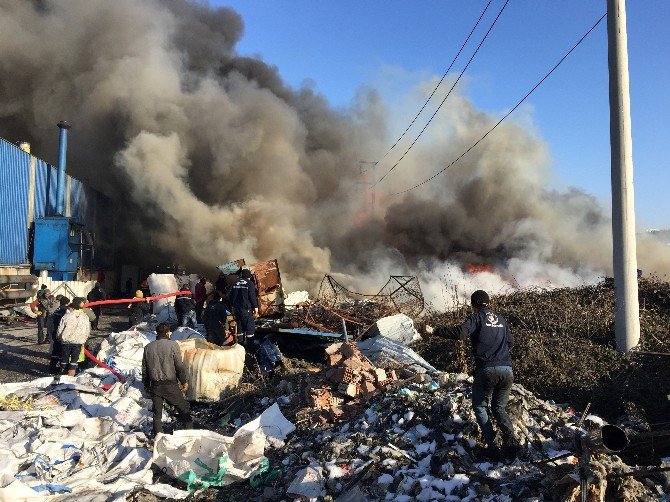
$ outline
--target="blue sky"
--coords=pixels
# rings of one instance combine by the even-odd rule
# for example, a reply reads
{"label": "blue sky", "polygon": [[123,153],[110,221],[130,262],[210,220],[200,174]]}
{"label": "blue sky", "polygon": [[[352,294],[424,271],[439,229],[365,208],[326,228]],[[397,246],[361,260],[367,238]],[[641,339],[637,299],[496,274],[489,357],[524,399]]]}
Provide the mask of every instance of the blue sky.
{"label": "blue sky", "polygon": [[[260,56],[265,62],[277,66],[285,81],[296,88],[307,81],[336,107],[349,105],[360,85],[376,86],[390,103],[401,100],[418,82],[443,73],[487,2],[483,0],[412,0],[341,0],[328,2],[260,0],[212,0],[210,4],[230,6],[244,17],[245,31],[237,49],[240,54]],[[549,144],[557,186],[573,185],[595,195],[610,207],[610,159],[606,25],[605,20],[527,101],[537,134]],[[558,60],[606,10],[606,1],[568,0],[512,0],[467,72],[467,84],[460,89],[481,109],[501,115],[513,106]],[[666,151],[670,134],[670,1],[663,0],[628,1],[627,10],[636,201],[638,227],[670,227],[670,154]],[[494,0],[474,38],[477,43],[505,0]],[[474,48],[472,40],[453,68],[459,72]],[[412,117],[390,125],[394,137],[401,133]],[[389,73],[399,78],[389,86]]]}

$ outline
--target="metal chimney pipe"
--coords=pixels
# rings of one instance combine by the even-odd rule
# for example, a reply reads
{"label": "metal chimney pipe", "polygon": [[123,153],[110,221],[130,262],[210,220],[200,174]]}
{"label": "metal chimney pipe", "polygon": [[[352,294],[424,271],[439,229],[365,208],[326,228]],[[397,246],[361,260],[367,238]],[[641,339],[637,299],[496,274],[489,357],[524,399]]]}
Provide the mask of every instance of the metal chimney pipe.
{"label": "metal chimney pipe", "polygon": [[61,121],[56,125],[60,128],[59,137],[59,146],[58,169],[57,183],[56,204],[56,214],[60,216],[64,216],[65,210],[65,201],[66,177],[65,179],[66,167],[67,139],[67,131],[71,126],[65,121]]}

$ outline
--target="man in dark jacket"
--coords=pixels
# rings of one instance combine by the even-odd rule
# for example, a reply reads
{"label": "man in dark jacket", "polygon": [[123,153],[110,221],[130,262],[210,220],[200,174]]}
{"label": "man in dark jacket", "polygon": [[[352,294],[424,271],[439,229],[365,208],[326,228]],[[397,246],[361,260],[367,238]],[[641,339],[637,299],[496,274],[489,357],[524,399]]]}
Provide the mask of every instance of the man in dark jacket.
{"label": "man in dark jacket", "polygon": [[223,346],[232,344],[234,340],[230,332],[229,325],[227,321],[227,313],[225,305],[221,300],[222,299],[218,291],[213,293],[213,297],[208,303],[204,315],[204,323],[208,342]]}
{"label": "man in dark jacket", "polygon": [[[458,326],[434,328],[427,325],[424,332],[449,339],[470,340],[475,361],[475,370],[472,391],[472,407],[488,448],[487,454],[494,460],[502,456],[513,459],[518,452],[519,445],[514,433],[512,423],[506,410],[513,381],[512,361],[510,351],[513,345],[513,336],[505,320],[488,309],[489,297],[485,291],[477,290],[471,296],[472,312],[464,322]],[[500,452],[495,443],[495,434],[488,411],[489,401],[496,423],[502,434],[503,448]]]}
{"label": "man in dark jacket", "polygon": [[45,329],[46,327],[47,319],[53,306],[53,300],[49,289],[44,289],[42,294],[37,297],[37,317],[38,339],[38,344],[48,343]]}
{"label": "man in dark jacket", "polygon": [[66,297],[61,296],[59,301],[60,305],[51,316],[51,320],[53,327],[52,329],[50,369],[52,374],[57,375],[61,373],[60,362],[62,354],[62,341],[55,335],[57,334],[60,322],[63,317],[68,311],[68,306],[70,303],[70,299]]}
{"label": "man in dark jacket", "polygon": [[182,292],[188,292],[188,294],[183,294],[176,297],[175,302],[175,309],[178,321],[181,326],[186,326],[190,325],[192,328],[196,328],[196,310],[195,312],[196,305],[191,294],[188,285],[184,285],[181,289]]}
{"label": "man in dark jacket", "polygon": [[[163,432],[162,421],[163,404],[165,400],[178,410],[178,419],[183,425],[183,429],[191,429],[193,426],[189,402],[183,397],[182,390],[188,389],[188,371],[182,359],[178,343],[170,339],[171,332],[167,321],[157,325],[157,337],[155,341],[149,343],[144,349],[142,364],[142,378],[145,389],[151,394],[153,409],[153,430],[155,434]],[[178,383],[182,383],[181,389]]]}
{"label": "man in dark jacket", "polygon": [[[96,282],[93,289],[88,293],[87,298],[88,302],[92,302],[101,301],[106,299],[106,295],[101,286],[99,282]],[[98,330],[98,325],[102,307],[100,305],[91,307],[91,309],[95,315],[95,319],[91,322],[93,330]]]}
{"label": "man in dark jacket", "polygon": [[[148,298],[143,301],[134,302],[128,305],[129,310],[130,308],[129,321],[129,329],[136,325],[140,323],[145,315],[151,313],[151,307],[149,303],[150,300]],[[144,294],[141,290],[137,290],[135,294],[135,298],[140,299],[144,298]]]}
{"label": "man in dark jacket", "polygon": [[249,269],[243,269],[239,278],[231,287],[229,291],[229,302],[238,327],[238,338],[242,336],[242,341],[247,349],[252,348],[255,331],[255,318],[258,317],[258,304],[255,284],[251,279],[252,275]]}

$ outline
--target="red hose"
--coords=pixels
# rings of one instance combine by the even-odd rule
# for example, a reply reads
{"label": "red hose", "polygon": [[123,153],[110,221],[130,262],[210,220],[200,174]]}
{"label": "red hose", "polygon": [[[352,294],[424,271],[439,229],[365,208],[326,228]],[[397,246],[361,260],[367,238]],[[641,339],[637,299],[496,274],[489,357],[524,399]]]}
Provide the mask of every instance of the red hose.
{"label": "red hose", "polygon": [[168,293],[150,297],[146,298],[119,299],[107,300],[103,300],[85,303],[82,306],[82,308],[86,308],[94,306],[113,304],[143,302],[148,300],[151,301],[186,294],[191,294],[191,291],[180,291],[178,292]]}
{"label": "red hose", "polygon": [[115,370],[98,359],[94,356],[86,349],[84,349],[85,355],[97,365],[110,371],[115,375],[122,384],[126,382],[126,379],[119,373]]}

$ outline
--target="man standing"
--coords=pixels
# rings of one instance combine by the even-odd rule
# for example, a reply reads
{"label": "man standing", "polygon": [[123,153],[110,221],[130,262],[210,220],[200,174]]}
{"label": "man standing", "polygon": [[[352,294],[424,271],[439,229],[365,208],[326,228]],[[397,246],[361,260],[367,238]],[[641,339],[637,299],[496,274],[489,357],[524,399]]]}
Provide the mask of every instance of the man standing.
{"label": "man standing", "polygon": [[[499,459],[501,455],[512,460],[519,451],[519,444],[515,436],[512,424],[506,409],[513,381],[512,361],[510,351],[513,344],[513,336],[505,320],[500,316],[489,310],[489,296],[484,290],[477,290],[471,295],[472,312],[464,322],[458,326],[434,328],[430,326],[425,326],[425,332],[449,339],[463,340],[470,339],[475,362],[475,370],[472,391],[472,406],[481,431],[487,445],[487,455],[494,460]],[[503,447],[501,451],[495,444],[495,434],[489,414],[489,400],[496,423],[502,434]]]}
{"label": "man standing", "polygon": [[53,301],[50,290],[45,288],[42,294],[38,295],[37,304],[37,317],[38,339],[38,344],[47,343],[47,338],[45,330],[48,316],[53,306]]}
{"label": "man standing", "polygon": [[[147,298],[142,301],[133,302],[128,305],[129,310],[130,308],[129,321],[129,329],[136,325],[140,323],[145,315],[151,312],[151,307],[149,304],[150,300]],[[135,299],[140,299],[144,298],[144,294],[141,290],[137,290],[135,294]]]}
{"label": "man standing", "polygon": [[225,305],[221,300],[221,297],[218,291],[214,291],[212,299],[208,303],[207,307],[204,314],[204,322],[206,333],[207,341],[221,346],[233,344],[234,340],[230,332],[229,325],[227,321],[227,313]]}
{"label": "man standing", "polygon": [[191,326],[192,328],[196,327],[197,318],[195,309],[196,305],[190,292],[188,285],[184,285],[181,289],[182,292],[187,292],[187,294],[178,295],[175,300],[175,310],[177,315],[178,323],[182,326]]}
{"label": "man standing", "polygon": [[254,283],[251,279],[252,275],[249,269],[243,269],[240,276],[236,282],[231,286],[229,294],[229,302],[238,327],[238,337],[242,336],[242,342],[248,350],[252,348],[252,343],[254,339],[255,329],[255,318],[258,317],[258,306],[256,288]]}
{"label": "man standing", "polygon": [[204,306],[206,299],[206,286],[205,288],[206,281],[206,277],[202,277],[199,281],[195,286],[195,294],[194,294],[196,318],[197,323],[202,323],[202,314]]}
{"label": "man standing", "polygon": [[68,308],[68,312],[61,318],[57,332],[57,337],[61,343],[61,368],[70,376],[74,376],[78,365],[78,361],[81,354],[83,346],[90,335],[91,329],[91,323],[87,315],[80,309],[86,300],[76,296]]}
{"label": "man standing", "polygon": [[[106,299],[106,295],[99,282],[96,282],[93,289],[88,293],[87,298],[88,302],[94,302],[101,301]],[[95,320],[91,323],[94,330],[98,330],[98,326],[99,320],[101,313],[101,305],[91,307],[91,309],[95,315]]]}
{"label": "man standing", "polygon": [[[145,388],[151,396],[153,407],[153,430],[155,434],[163,432],[162,422],[163,402],[167,401],[179,411],[178,420],[183,423],[185,429],[191,429],[193,425],[190,410],[190,406],[182,394],[182,390],[188,390],[188,372],[183,362],[177,342],[170,340],[171,333],[167,321],[157,325],[157,337],[155,341],[149,343],[144,349],[142,364],[142,378]],[[180,389],[179,382],[183,385]]]}

